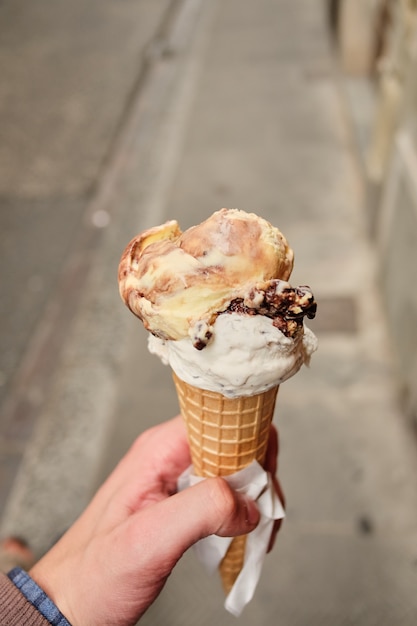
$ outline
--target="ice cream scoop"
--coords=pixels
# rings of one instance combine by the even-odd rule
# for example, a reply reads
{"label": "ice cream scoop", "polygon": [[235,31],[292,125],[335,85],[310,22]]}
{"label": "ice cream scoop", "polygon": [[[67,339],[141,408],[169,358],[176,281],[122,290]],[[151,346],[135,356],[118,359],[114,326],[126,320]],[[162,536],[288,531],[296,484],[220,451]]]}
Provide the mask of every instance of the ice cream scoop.
{"label": "ice cream scoop", "polygon": [[226,310],[234,299],[248,299],[254,287],[274,278],[288,280],[293,264],[293,253],[281,232],[265,220],[253,214],[235,209],[222,209],[200,224],[182,232],[175,220],[141,233],[130,242],[123,253],[119,268],[119,284],[121,296],[131,311],[143,321],[145,328],[162,339],[177,340],[189,336],[201,336],[202,340],[219,313]]}

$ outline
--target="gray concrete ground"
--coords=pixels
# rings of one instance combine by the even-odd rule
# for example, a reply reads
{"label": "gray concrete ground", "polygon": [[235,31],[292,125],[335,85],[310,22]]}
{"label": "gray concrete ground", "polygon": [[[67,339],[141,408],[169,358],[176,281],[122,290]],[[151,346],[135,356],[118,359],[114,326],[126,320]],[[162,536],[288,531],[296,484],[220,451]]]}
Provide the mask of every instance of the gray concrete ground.
{"label": "gray concrete ground", "polygon": [[[281,437],[280,474],[288,500],[287,517],[274,552],[269,556],[255,598],[238,621],[243,624],[392,626],[414,624],[417,607],[417,454],[415,436],[398,407],[391,351],[375,279],[376,259],[367,238],[363,186],[349,103],[331,48],[325,18],[325,4],[299,0],[189,0],[169,2],[89,3],[89,10],[77,2],[50,14],[51,2],[44,0],[29,19],[22,3],[2,3],[14,31],[3,44],[11,64],[16,43],[23,34],[40,40],[20,50],[21,75],[14,85],[11,65],[5,94],[18,99],[19,90],[28,90],[20,108],[4,111],[7,123],[3,193],[9,230],[2,235],[8,267],[27,282],[22,294],[10,273],[1,279],[12,300],[21,296],[29,313],[3,327],[1,338],[16,356],[4,364],[4,395],[0,439],[3,455],[1,470],[2,533],[21,533],[40,555],[65,530],[138,433],[178,411],[169,372],[147,353],[145,332],[119,301],[115,277],[119,255],[128,239],[140,229],[175,217],[186,228],[223,206],[257,211],[282,229],[297,253],[293,284],[311,284],[319,303],[318,319],[312,323],[321,343],[311,365],[281,387],[275,419]],[[236,620],[224,612],[219,580],[206,576],[190,551],[176,569],[160,597],[140,622],[144,624],[233,624]],[[72,48],[85,77],[76,87],[63,66],[58,83],[46,80],[34,89],[25,59],[52,67],[57,56],[54,46],[58,46],[65,66]],[[56,21],[82,40],[64,45],[55,30]],[[68,118],[59,104],[46,108],[59,87],[70,112]],[[18,141],[18,129],[38,137],[27,151]],[[14,246],[25,239],[25,264]],[[29,103],[39,103],[39,113],[31,120]],[[2,320],[12,313],[7,302],[2,308]]]}

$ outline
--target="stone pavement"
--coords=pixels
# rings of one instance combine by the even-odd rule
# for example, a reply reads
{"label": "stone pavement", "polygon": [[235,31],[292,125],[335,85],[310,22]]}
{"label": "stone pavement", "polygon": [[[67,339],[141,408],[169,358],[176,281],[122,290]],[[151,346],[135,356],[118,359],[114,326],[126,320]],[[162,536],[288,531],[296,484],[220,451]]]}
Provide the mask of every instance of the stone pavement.
{"label": "stone pavement", "polygon": [[[397,404],[394,366],[375,279],[376,259],[366,236],[363,184],[347,99],[328,36],[324,4],[300,0],[183,1],[161,43],[156,60],[126,118],[108,165],[86,212],[108,220],[83,267],[83,280],[74,317],[64,330],[55,317],[62,344],[37,420],[2,516],[2,531],[22,534],[40,554],[63,532],[138,433],[178,411],[169,372],[147,353],[145,332],[119,301],[115,277],[118,259],[127,240],[140,229],[175,217],[185,229],[223,206],[257,211],[282,229],[296,252],[296,262],[292,284],[310,284],[319,303],[318,317],[310,326],[317,332],[321,346],[307,368],[280,388],[275,420],[280,432],[280,475],[287,498],[287,517],[273,553],[268,556],[256,596],[238,621],[242,624],[323,625],[414,626],[417,607],[417,454],[415,437]],[[190,551],[177,567],[159,598],[140,624],[233,624],[235,619],[224,612],[219,580],[206,576]],[[55,296],[58,309],[63,296]]]}
{"label": "stone pavement", "polygon": [[116,9],[113,1],[98,0],[57,3],[51,0],[28,3],[24,0],[7,0],[0,5],[0,221],[0,253],[2,297],[0,303],[0,425],[2,454],[0,461],[0,502],[5,500],[26,443],[48,391],[51,374],[56,368],[63,341],[76,310],[91,254],[101,237],[101,228],[109,217],[102,207],[121,154],[126,154],[123,129],[132,116],[132,108],[158,55],[158,43],[163,41],[177,3],[166,0],[145,1],[127,0]]}

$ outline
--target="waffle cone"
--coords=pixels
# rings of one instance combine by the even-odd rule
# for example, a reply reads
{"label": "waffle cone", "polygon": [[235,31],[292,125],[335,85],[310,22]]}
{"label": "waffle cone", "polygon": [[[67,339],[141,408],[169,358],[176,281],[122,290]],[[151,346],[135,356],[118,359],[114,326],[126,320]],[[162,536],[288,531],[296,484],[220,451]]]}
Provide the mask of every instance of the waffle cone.
{"label": "waffle cone", "polygon": [[[257,395],[230,399],[221,394],[197,388],[184,382],[173,373],[182,416],[186,424],[193,465],[196,475],[209,477],[230,475],[246,467],[255,459],[263,466],[265,458],[269,436],[270,425],[273,417],[278,386]],[[229,592],[243,566],[246,540],[246,535],[234,538],[219,568],[225,592]]]}

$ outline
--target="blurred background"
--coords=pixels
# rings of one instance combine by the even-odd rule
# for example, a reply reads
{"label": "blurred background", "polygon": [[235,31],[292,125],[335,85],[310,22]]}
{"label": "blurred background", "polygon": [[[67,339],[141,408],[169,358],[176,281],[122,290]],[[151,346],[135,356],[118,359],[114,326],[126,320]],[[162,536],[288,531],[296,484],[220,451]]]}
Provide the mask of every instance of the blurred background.
{"label": "blurred background", "polygon": [[[413,286],[417,264],[417,45],[415,0],[88,0],[0,1],[0,256],[1,270],[0,327],[0,528],[2,537],[16,535],[26,539],[38,557],[51,546],[85,507],[95,490],[141,431],[179,412],[169,370],[147,352],[146,333],[120,301],[116,277],[120,253],[135,233],[173,218],[185,229],[225,206],[257,212],[284,231],[297,257],[291,283],[311,285],[318,302],[318,317],[310,324],[321,344],[310,365],[280,388],[275,420],[280,432],[280,474],[287,499],[287,516],[274,552],[268,556],[255,597],[238,621],[242,624],[412,626],[417,610],[417,292]],[[220,582],[204,572],[191,551],[178,565],[160,597],[140,622],[144,624],[234,624],[236,620],[225,612]]]}

